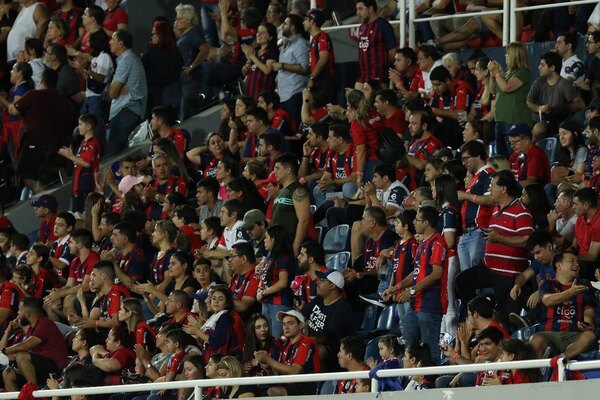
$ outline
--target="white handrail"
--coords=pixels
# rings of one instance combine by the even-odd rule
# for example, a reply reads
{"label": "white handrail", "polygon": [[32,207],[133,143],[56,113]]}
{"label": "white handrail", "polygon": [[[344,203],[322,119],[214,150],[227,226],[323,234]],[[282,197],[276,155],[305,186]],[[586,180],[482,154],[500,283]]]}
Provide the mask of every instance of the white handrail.
{"label": "white handrail", "polygon": [[516,34],[517,28],[516,18],[517,16],[517,12],[545,9],[570,6],[584,4],[597,4],[599,0],[571,0],[567,2],[562,3],[558,3],[552,2],[548,4],[529,6],[517,7],[517,0],[511,0],[510,25],[510,33],[511,43],[517,40]]}
{"label": "white handrail", "polygon": [[449,14],[442,14],[436,15],[429,17],[419,17],[415,19],[415,22],[423,22],[440,20],[453,19],[459,17],[471,17],[483,15],[490,15],[501,14],[505,11],[502,8],[497,10],[493,10],[472,12],[467,13]]}
{"label": "white handrail", "polygon": [[[163,390],[185,388],[201,388],[217,386],[224,386],[274,384],[280,384],[310,382],[317,382],[348,379],[369,379],[369,371],[357,371],[353,372],[324,373],[297,375],[285,375],[261,377],[226,378],[152,383],[111,386],[49,390],[37,390],[32,395],[37,398],[44,397],[79,395],[89,395],[134,392],[145,392],[153,390]],[[539,368],[550,367],[550,359],[532,360],[458,365],[384,370],[380,370],[376,373],[378,378],[420,375],[430,375],[453,374],[463,372],[477,372],[493,370]],[[584,370],[600,368],[600,360],[599,361],[569,362],[567,367],[571,370]],[[16,399],[19,392],[1,393],[0,400]],[[562,359],[558,361],[559,369],[564,371],[565,366]],[[201,390],[195,390],[196,394],[201,394]]]}

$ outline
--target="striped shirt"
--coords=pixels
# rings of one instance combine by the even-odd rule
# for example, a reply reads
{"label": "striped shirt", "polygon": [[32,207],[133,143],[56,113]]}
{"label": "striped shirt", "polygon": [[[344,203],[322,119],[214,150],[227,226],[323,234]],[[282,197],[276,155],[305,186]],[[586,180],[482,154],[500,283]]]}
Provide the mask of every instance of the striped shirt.
{"label": "striped shirt", "polygon": [[[516,247],[496,242],[493,243],[488,241],[485,247],[484,264],[492,273],[510,277],[516,276],[528,267],[528,255],[527,250],[523,247]],[[496,205],[489,222],[489,228],[494,230],[501,235],[506,237],[527,236],[533,234],[533,219],[529,212],[518,199],[514,199],[506,207],[502,208]]]}

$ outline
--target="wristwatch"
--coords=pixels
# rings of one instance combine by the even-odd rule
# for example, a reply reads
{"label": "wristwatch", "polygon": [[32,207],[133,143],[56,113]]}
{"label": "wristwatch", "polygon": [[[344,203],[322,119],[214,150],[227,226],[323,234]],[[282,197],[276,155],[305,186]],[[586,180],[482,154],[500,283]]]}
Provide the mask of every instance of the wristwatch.
{"label": "wristwatch", "polygon": [[153,366],[150,362],[146,365],[146,369],[150,369],[154,367]]}
{"label": "wristwatch", "polygon": [[415,291],[414,287],[412,287],[409,289],[409,293],[412,297],[413,296],[416,294],[416,289]]}

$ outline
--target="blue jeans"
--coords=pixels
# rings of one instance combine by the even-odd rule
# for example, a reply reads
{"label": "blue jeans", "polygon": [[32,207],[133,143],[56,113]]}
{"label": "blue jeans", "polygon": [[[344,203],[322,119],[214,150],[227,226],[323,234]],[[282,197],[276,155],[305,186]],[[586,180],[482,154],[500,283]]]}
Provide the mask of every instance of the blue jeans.
{"label": "blue jeans", "polygon": [[209,46],[210,47],[218,47],[219,45],[218,29],[217,22],[210,17],[209,13],[219,13],[219,7],[217,2],[213,4],[202,4],[201,9],[201,20],[205,39]]}
{"label": "blue jeans", "polygon": [[422,312],[417,312],[416,314],[418,321],[421,338],[421,342],[428,344],[431,352],[432,359],[434,362],[439,363],[440,357],[439,341],[440,337],[440,330],[442,315],[438,314]]}
{"label": "blue jeans", "polygon": [[[336,191],[336,188],[333,184],[324,190],[320,189],[318,186],[314,186],[314,188],[312,192],[317,208],[321,206],[326,200],[326,194],[332,192]],[[352,198],[356,193],[358,189],[358,185],[356,183],[348,182],[343,184],[341,190],[345,198]]]}
{"label": "blue jeans", "polygon": [[473,231],[464,233],[460,238],[457,247],[458,256],[460,264],[460,270],[461,272],[479,264],[483,260],[485,245],[485,239],[483,235],[483,232],[480,228]]}
{"label": "blue jeans", "polygon": [[288,306],[284,305],[276,305],[269,303],[262,303],[262,313],[267,319],[269,323],[271,330],[271,335],[276,338],[280,338],[283,334],[282,323],[277,320],[277,313],[281,311],[287,311],[292,309]]}
{"label": "blue jeans", "polygon": [[111,155],[119,152],[123,150],[127,147],[129,135],[136,127],[141,122],[142,118],[131,110],[127,108],[120,111],[109,123],[109,134],[106,148],[105,155]]}
{"label": "blue jeans", "polygon": [[399,317],[400,329],[404,340],[407,347],[415,344],[419,342],[419,328],[417,316],[410,304],[410,302],[403,303],[396,303],[396,311]]}

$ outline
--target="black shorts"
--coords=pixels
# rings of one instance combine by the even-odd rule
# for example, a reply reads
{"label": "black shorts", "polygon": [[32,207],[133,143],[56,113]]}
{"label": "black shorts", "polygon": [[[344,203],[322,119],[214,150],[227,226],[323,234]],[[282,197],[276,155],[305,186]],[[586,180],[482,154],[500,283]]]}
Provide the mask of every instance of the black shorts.
{"label": "black shorts", "polygon": [[25,146],[20,153],[17,165],[17,175],[24,179],[31,179],[46,184],[58,179],[58,164],[57,156],[54,151],[36,146]]}
{"label": "black shorts", "polygon": [[35,369],[36,374],[36,378],[38,387],[44,387],[48,378],[51,373],[56,375],[57,377],[60,375],[61,371],[52,359],[47,357],[31,353],[30,352],[31,361]]}

